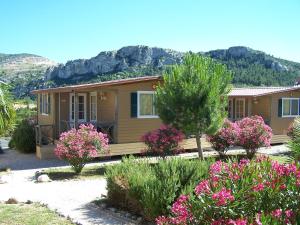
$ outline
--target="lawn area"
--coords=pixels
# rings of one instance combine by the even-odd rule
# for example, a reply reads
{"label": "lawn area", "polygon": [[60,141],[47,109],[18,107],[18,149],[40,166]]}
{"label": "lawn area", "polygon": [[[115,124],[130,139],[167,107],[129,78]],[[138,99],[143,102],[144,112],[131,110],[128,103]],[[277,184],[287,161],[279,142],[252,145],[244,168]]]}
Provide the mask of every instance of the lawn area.
{"label": "lawn area", "polygon": [[72,225],[75,224],[65,218],[60,216],[46,207],[36,203],[31,204],[0,204],[0,224],[3,225],[39,225],[43,224],[52,225]]}
{"label": "lawn area", "polygon": [[66,180],[73,179],[95,179],[102,178],[104,175],[105,171],[105,167],[101,166],[85,166],[80,174],[76,174],[70,167],[64,168],[54,168],[45,170],[45,171],[51,180],[63,180],[68,179]]}
{"label": "lawn area", "polygon": [[275,155],[277,156],[270,155],[269,158],[278,162],[279,163],[284,164],[288,163],[292,163],[293,160],[288,156],[284,155]]}

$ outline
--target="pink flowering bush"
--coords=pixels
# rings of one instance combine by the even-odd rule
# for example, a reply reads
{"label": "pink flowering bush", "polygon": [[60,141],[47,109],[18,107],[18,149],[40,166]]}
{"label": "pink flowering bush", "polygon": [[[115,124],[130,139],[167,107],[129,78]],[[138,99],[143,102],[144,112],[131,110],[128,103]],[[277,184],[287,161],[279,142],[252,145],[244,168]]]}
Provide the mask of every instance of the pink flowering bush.
{"label": "pink flowering bush", "polygon": [[142,136],[142,140],[147,146],[147,150],[145,151],[149,154],[157,154],[163,157],[167,155],[175,154],[175,153],[180,151],[179,143],[183,140],[184,136],[184,134],[180,131],[173,127],[166,125],[162,125],[159,129],[149,132]]}
{"label": "pink flowering bush", "polygon": [[266,147],[270,146],[272,135],[272,130],[269,126],[265,124],[263,118],[260,116],[251,116],[253,117],[249,117],[243,118],[243,119],[236,122],[239,129],[238,130],[239,134],[238,135],[238,140],[237,144],[245,149],[248,158],[252,158],[255,154],[258,148],[261,147]]}
{"label": "pink flowering bush", "polygon": [[97,131],[92,124],[85,125],[83,124],[77,129],[72,129],[66,132],[62,133],[56,147],[54,151],[55,155],[60,159],[67,161],[71,165],[73,169],[76,173],[80,173],[83,168],[87,162],[91,160],[92,158],[97,157],[99,153],[108,154],[108,140],[107,135]]}
{"label": "pink flowering bush", "polygon": [[225,120],[225,121],[221,129],[214,134],[212,135],[207,135],[207,140],[211,143],[213,148],[218,152],[221,157],[224,157],[229,147],[233,146],[237,143],[239,132],[239,128],[236,123],[230,122],[229,120]]}
{"label": "pink flowering bush", "polygon": [[272,130],[269,126],[265,124],[263,118],[260,116],[254,116],[250,117],[247,117],[234,123],[227,120],[224,123],[222,127],[216,134],[212,135],[207,135],[207,140],[211,143],[213,148],[221,155],[219,156],[224,156],[229,147],[235,146],[239,146],[243,147],[246,151],[247,156],[250,160],[254,156],[259,147],[266,147],[270,146],[272,134]]}
{"label": "pink flowering bush", "polygon": [[296,224],[300,219],[300,168],[298,164],[281,164],[266,157],[261,157],[251,161],[243,159],[239,162],[235,161],[227,163],[218,161],[211,165],[209,178],[199,182],[192,193],[180,196],[175,202],[171,208],[169,216],[161,216],[156,219],[157,225],[191,225],[195,224],[212,225],[263,225],[276,224],[280,225],[289,224]]}

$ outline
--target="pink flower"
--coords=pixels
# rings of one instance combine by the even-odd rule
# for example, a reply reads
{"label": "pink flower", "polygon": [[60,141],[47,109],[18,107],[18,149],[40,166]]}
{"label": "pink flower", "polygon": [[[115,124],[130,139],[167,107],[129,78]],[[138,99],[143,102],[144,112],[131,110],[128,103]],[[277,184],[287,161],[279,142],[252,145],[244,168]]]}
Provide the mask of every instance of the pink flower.
{"label": "pink flower", "polygon": [[241,219],[233,220],[231,219],[228,223],[228,224],[235,225],[247,225],[247,220],[245,219]]}
{"label": "pink flower", "polygon": [[282,214],[282,209],[277,209],[271,212],[271,214],[272,216],[276,218],[280,218]]}
{"label": "pink flower", "polygon": [[260,183],[256,185],[254,185],[252,189],[254,190],[252,191],[259,192],[264,190],[264,184]]}
{"label": "pink flower", "polygon": [[221,206],[225,205],[229,202],[234,201],[234,197],[231,193],[231,190],[224,188],[222,188],[221,191],[216,193],[212,194],[212,199],[216,201],[217,201],[216,204],[217,206]]}
{"label": "pink flower", "polygon": [[208,180],[204,180],[202,181],[197,185],[195,189],[195,193],[198,195],[201,194],[206,193],[206,194],[210,192],[209,182]]}

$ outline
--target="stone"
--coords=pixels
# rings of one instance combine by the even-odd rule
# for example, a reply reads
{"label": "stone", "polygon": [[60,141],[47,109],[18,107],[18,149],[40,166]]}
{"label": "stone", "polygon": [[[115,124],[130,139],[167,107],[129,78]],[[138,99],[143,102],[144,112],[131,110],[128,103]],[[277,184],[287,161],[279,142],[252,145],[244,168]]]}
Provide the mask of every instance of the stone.
{"label": "stone", "polygon": [[9,176],[7,175],[3,175],[1,176],[0,177],[0,184],[4,184],[9,182]]}
{"label": "stone", "polygon": [[42,183],[43,182],[50,182],[51,180],[47,174],[43,174],[39,176],[38,175],[37,181]]}
{"label": "stone", "polygon": [[14,198],[9,198],[6,202],[5,200],[5,204],[16,204],[19,202]]}

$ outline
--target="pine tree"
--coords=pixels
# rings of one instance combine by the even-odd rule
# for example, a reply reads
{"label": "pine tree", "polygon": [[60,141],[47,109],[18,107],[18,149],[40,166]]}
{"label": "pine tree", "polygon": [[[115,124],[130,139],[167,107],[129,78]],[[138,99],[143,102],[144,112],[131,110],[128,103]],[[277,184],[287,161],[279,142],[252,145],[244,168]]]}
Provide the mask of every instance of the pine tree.
{"label": "pine tree", "polygon": [[206,133],[211,134],[217,131],[222,124],[226,116],[227,96],[231,87],[231,74],[224,65],[217,63],[210,58],[205,57],[194,54],[186,54],[183,64],[174,66],[163,74],[163,82],[158,85],[156,92],[156,105],[158,114],[164,123],[169,124],[183,131],[189,135],[195,134],[199,156],[203,160],[203,151],[201,147],[201,136]]}

